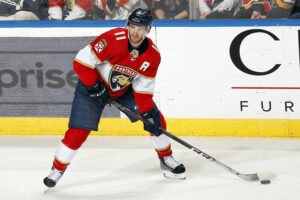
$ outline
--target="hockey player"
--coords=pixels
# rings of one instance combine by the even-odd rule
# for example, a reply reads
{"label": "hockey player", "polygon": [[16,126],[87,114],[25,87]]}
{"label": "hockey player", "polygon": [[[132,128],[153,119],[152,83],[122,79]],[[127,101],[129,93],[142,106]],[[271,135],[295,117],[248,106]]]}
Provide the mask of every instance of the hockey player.
{"label": "hockey player", "polygon": [[[69,128],[66,132],[56,151],[52,169],[50,173],[44,180],[44,184],[49,187],[54,187],[63,174],[79,148],[87,138],[91,130],[97,131],[100,117],[104,107],[111,99],[139,114],[145,119],[154,123],[152,124],[144,124],[144,130],[150,132],[150,137],[156,151],[160,160],[160,164],[165,177],[183,179],[185,178],[185,169],[184,165],[177,162],[173,157],[170,143],[168,137],[162,133],[162,129],[166,129],[166,123],[164,118],[153,101],[154,84],[156,75],[161,58],[158,49],[152,41],[147,35],[151,28],[153,19],[150,11],[138,8],[129,15],[126,25],[127,28],[116,28],[102,34],[88,45],[79,51],[73,63],[73,67],[79,78],[75,91],[69,123]],[[128,117],[132,122],[136,122],[137,120],[128,115]]]}

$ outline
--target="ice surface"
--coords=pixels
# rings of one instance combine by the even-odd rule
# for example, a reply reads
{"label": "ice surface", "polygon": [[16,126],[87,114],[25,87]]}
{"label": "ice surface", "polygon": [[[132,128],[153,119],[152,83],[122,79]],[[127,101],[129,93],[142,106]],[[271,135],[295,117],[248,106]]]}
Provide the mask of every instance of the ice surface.
{"label": "ice surface", "polygon": [[55,188],[43,194],[45,187],[42,182],[43,178],[48,175],[56,148],[63,136],[0,136],[0,200],[7,200],[127,200],[286,200],[300,200],[300,139],[238,138],[180,137],[225,164],[242,173],[255,173],[267,171],[274,171],[278,176],[268,185],[262,185],[258,182],[246,182],[174,141],[172,143],[175,158],[184,163],[187,169],[187,180],[169,180],[164,178],[159,168],[159,162],[148,137],[122,137],[90,136],[86,142],[78,152],[65,174]]}

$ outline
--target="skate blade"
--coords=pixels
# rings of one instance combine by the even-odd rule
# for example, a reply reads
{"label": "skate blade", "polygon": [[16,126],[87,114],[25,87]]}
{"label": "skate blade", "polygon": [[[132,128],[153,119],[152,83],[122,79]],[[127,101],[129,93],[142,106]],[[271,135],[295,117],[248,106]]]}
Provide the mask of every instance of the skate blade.
{"label": "skate blade", "polygon": [[46,194],[50,191],[50,188],[48,187],[46,187],[43,193]]}
{"label": "skate blade", "polygon": [[175,174],[169,171],[165,170],[163,170],[163,175],[165,178],[172,179],[185,180],[186,178],[185,173],[177,174]]}

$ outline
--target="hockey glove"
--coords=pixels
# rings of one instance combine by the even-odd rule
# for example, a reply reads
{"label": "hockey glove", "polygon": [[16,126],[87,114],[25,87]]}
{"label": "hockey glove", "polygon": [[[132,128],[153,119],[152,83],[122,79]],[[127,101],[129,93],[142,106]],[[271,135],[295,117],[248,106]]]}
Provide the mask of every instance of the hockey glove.
{"label": "hockey glove", "polygon": [[95,84],[89,87],[87,87],[88,92],[90,97],[92,98],[96,98],[103,97],[105,98],[109,96],[109,94],[108,90],[105,85],[104,82],[99,81],[98,80]]}
{"label": "hockey glove", "polygon": [[153,108],[146,112],[141,114],[143,118],[149,121],[151,123],[144,123],[144,130],[154,134],[156,136],[160,136],[163,132],[162,125],[160,117],[160,111],[158,110],[159,109]]}

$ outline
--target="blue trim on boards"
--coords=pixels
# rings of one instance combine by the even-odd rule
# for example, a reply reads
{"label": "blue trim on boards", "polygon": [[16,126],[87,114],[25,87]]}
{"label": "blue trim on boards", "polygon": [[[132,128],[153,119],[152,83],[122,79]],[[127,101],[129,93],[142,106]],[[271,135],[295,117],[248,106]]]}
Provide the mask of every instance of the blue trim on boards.
{"label": "blue trim on boards", "polygon": [[260,20],[253,20],[248,19],[244,20],[206,20],[186,21],[180,21],[162,20],[156,21],[154,22],[154,26],[163,27],[234,27],[255,26],[300,26],[300,20],[282,19],[272,20],[274,19]]}
{"label": "blue trim on boards", "polygon": [[[160,27],[229,27],[262,26],[300,26],[300,20],[296,19],[280,19],[272,20],[274,19],[260,20],[250,20],[198,20],[194,21],[186,20],[154,20],[153,26]],[[0,28],[38,28],[72,27],[70,28],[77,27],[124,27],[126,22],[125,20],[108,20],[104,21],[0,21]]]}

